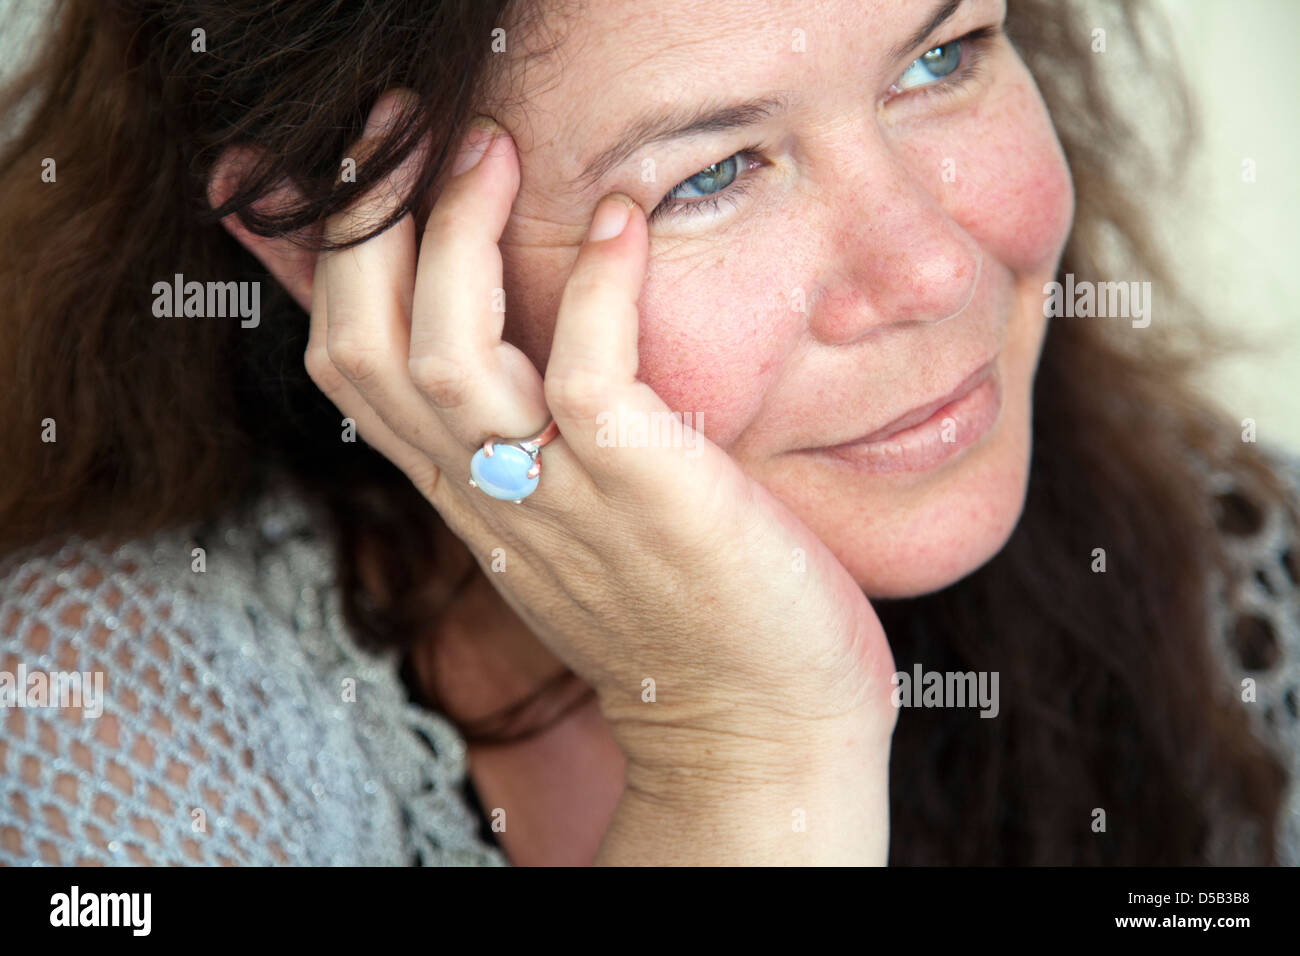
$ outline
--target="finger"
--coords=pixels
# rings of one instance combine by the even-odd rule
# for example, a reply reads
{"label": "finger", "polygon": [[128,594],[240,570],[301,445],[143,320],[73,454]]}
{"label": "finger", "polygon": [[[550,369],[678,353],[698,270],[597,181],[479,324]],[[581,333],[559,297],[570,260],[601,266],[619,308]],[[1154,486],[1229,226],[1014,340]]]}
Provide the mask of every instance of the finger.
{"label": "finger", "polygon": [[484,116],[468,131],[458,161],[429,216],[421,245],[412,316],[409,367],[415,385],[440,411],[443,423],[469,448],[493,434],[525,438],[540,430],[548,419],[539,372],[522,352],[502,340],[505,315],[502,257],[498,246],[520,184],[518,157],[511,136]]}
{"label": "finger", "polygon": [[[608,489],[610,481],[681,481],[679,454],[673,454],[673,442],[679,437],[677,452],[687,452],[699,447],[689,425],[674,416],[652,388],[637,380],[639,316],[637,306],[648,261],[648,232],[644,214],[632,199],[615,193],[602,199],[562,295],[545,378],[545,397],[570,449],[598,486]],[[639,420],[649,428],[669,427],[669,442],[650,441],[661,436],[647,430],[644,441],[620,442],[619,423]]]}
{"label": "finger", "polygon": [[[437,459],[439,454],[459,456],[459,450],[439,424],[436,415],[410,381],[407,363],[409,344],[409,319],[415,272],[415,239],[413,218],[408,214],[387,230],[352,248],[323,253],[318,264],[318,282],[322,279],[328,296],[328,319],[324,332],[325,351],[335,368],[398,437]],[[427,155],[427,143],[414,150],[395,171],[345,211],[326,220],[325,235],[336,241],[357,236],[380,222],[398,207]],[[403,94],[386,94],[371,113],[363,139],[352,152],[363,155],[398,113],[404,101]]]}
{"label": "finger", "polygon": [[317,386],[335,406],[344,418],[351,418],[364,441],[398,467],[424,496],[436,505],[440,502],[440,469],[428,455],[399,438],[337,368],[329,356],[326,344],[329,318],[327,285],[319,281],[312,286],[309,338],[304,360],[309,375]]}

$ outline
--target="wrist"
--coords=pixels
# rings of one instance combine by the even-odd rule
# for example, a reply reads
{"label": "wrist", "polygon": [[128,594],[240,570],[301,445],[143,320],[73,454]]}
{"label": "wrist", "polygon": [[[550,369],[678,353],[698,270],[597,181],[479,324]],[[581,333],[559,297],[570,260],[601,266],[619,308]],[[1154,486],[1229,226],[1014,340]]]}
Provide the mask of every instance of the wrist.
{"label": "wrist", "polygon": [[754,751],[722,744],[702,750],[684,746],[675,763],[628,760],[625,788],[597,859],[597,863],[644,865],[883,865],[887,862],[889,832],[888,783],[889,739],[869,745],[848,740],[837,733],[804,746],[786,742]]}
{"label": "wrist", "polygon": [[601,712],[644,791],[653,794],[663,790],[676,791],[682,783],[715,781],[724,785],[739,782],[778,784],[784,780],[835,775],[846,767],[861,766],[883,751],[887,754],[898,713],[888,699],[866,695],[851,709],[823,713],[782,698],[779,709],[771,704],[779,695],[766,695],[757,700],[688,697],[677,691],[670,703],[597,693]]}

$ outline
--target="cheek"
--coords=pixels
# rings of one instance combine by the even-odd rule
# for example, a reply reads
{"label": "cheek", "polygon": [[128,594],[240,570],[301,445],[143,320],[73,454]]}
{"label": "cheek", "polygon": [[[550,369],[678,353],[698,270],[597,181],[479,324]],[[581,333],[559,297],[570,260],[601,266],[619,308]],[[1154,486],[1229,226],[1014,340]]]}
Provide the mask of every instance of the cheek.
{"label": "cheek", "polygon": [[639,377],[653,388],[672,411],[700,414],[701,430],[718,446],[728,449],[761,412],[764,397],[781,369],[782,358],[801,334],[786,292],[772,289],[771,277],[779,272],[780,257],[744,240],[728,244],[727,252],[689,259],[652,259],[640,302]]}
{"label": "cheek", "polygon": [[[740,241],[721,253],[683,258],[657,254],[652,242],[650,263],[639,302],[639,379],[652,387],[672,412],[691,413],[693,422],[713,443],[728,449],[762,410],[763,398],[779,372],[782,358],[798,339],[801,327],[787,292],[772,289],[772,276],[789,268],[788,253],[764,252],[756,242]],[[545,369],[565,279],[572,267],[575,251],[510,247],[502,249],[508,307],[504,338],[525,353],[539,369]]]}
{"label": "cheek", "polygon": [[1029,73],[1019,64],[1015,75],[1004,83],[957,127],[946,131],[940,143],[910,143],[921,168],[953,169],[953,182],[941,182],[937,193],[949,215],[1017,277],[1033,281],[1054,273],[1073,220],[1074,197],[1070,171],[1049,116]]}

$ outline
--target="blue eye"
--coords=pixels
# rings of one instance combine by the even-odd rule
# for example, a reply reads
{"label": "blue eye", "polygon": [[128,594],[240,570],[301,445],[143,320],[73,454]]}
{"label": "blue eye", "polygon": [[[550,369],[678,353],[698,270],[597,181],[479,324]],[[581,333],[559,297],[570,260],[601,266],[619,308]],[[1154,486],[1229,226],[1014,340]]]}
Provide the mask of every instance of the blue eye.
{"label": "blue eye", "polygon": [[666,198],[672,200],[713,195],[725,189],[734,182],[739,172],[741,154],[737,153],[726,159],[713,164],[676,186]]}
{"label": "blue eye", "polygon": [[894,85],[900,91],[924,86],[947,77],[958,69],[962,60],[962,40],[956,40],[931,49],[913,62]]}
{"label": "blue eye", "polygon": [[752,171],[765,163],[759,158],[766,148],[760,144],[753,144],[706,168],[680,183],[671,190],[649,215],[648,220],[651,224],[664,216],[717,212],[724,201],[735,203],[745,192],[753,178]]}

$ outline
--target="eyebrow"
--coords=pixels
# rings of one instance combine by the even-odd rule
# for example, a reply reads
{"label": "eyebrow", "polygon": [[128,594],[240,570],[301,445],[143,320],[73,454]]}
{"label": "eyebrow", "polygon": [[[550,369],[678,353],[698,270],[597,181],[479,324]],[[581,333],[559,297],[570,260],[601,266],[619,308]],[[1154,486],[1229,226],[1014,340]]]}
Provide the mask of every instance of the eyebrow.
{"label": "eyebrow", "polygon": [[694,105],[671,105],[643,115],[628,126],[613,145],[592,159],[573,183],[583,188],[588,188],[638,150],[652,144],[703,133],[728,132],[753,126],[789,109],[794,96],[792,90],[779,92],[739,103],[722,104],[712,101]]}
{"label": "eyebrow", "polygon": [[964,2],[964,0],[946,0],[935,12],[930,19],[907,40],[891,48],[888,55],[893,60],[901,59],[926,40],[935,31],[954,15]]}
{"label": "eyebrow", "polygon": [[[714,101],[692,106],[671,105],[645,114],[632,122],[611,146],[590,160],[570,185],[583,189],[589,188],[634,153],[646,146],[702,133],[730,132],[752,126],[789,110],[795,96],[793,90],[779,92],[739,103],[721,104]],[[891,60],[897,60],[908,54],[955,14],[966,0],[945,0],[923,26],[905,41],[892,47],[887,54]]]}

